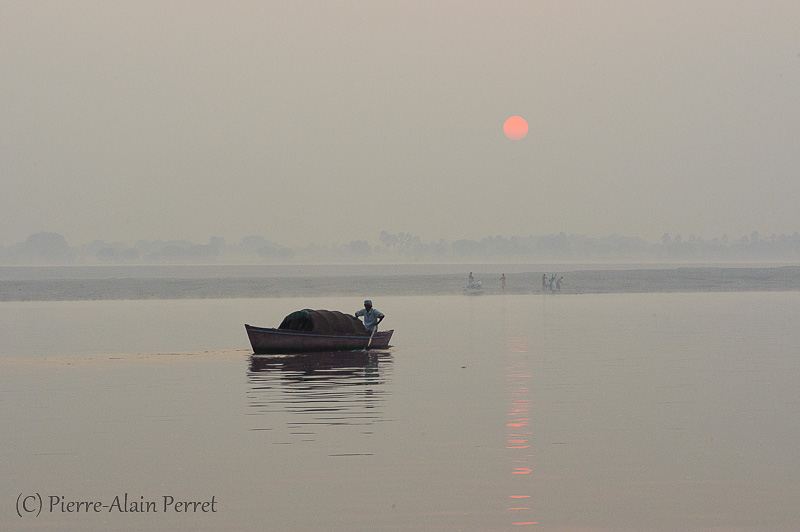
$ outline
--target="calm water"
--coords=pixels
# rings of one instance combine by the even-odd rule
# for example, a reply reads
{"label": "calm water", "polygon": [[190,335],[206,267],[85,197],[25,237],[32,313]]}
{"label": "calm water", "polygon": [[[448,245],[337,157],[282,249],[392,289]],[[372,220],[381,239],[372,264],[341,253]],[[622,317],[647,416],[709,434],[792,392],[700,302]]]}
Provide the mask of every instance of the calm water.
{"label": "calm water", "polygon": [[[798,292],[708,292],[465,296],[386,296],[374,298],[376,307],[388,315],[383,325],[396,330],[391,351],[337,358],[252,357],[242,323],[273,326],[289,311],[304,307],[357,310],[362,297],[0,302],[4,335],[0,340],[0,407],[4,428],[0,435],[0,530],[94,530],[467,531],[540,530],[549,531],[800,531],[800,341]],[[154,502],[155,512],[49,512],[49,496],[108,504],[127,493],[129,501]],[[215,501],[215,513],[163,513],[163,496],[189,501]],[[38,493],[46,500],[41,516],[17,516],[17,497]]]}

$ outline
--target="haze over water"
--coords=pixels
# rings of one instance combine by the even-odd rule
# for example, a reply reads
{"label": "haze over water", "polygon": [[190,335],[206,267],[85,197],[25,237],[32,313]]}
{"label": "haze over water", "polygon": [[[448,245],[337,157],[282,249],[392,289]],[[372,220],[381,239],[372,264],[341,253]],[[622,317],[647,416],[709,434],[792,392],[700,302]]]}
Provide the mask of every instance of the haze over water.
{"label": "haze over water", "polygon": [[[0,442],[2,487],[0,528],[12,530],[253,530],[404,531],[408,530],[685,531],[795,531],[800,524],[797,440],[800,435],[800,334],[795,326],[800,296],[798,291],[711,291],[664,293],[511,293],[468,297],[461,295],[383,295],[373,301],[387,316],[382,328],[395,328],[392,350],[341,358],[252,357],[242,323],[274,327],[290,311],[306,307],[356,311],[363,296],[87,301],[2,301],[4,335],[0,343],[0,404],[5,427]],[[158,500],[164,495],[217,502],[214,514],[42,514],[39,518],[17,516],[12,509],[19,494],[31,492],[107,502],[116,495]]]}
{"label": "haze over water", "polygon": [[[40,231],[61,233],[72,245],[182,239],[205,244],[220,238],[232,243],[255,233],[288,247],[377,239],[381,231],[419,236],[423,242],[482,238],[492,235],[628,235],[658,243],[664,234],[705,237],[791,235],[800,229],[797,211],[799,156],[800,4],[793,0],[642,3],[634,0],[482,3],[408,1],[402,3],[233,1],[222,3],[141,0],[134,2],[6,0],[0,9],[0,70],[0,124],[1,246],[10,246]],[[523,140],[510,140],[502,133],[505,120],[520,115],[531,127]]]}

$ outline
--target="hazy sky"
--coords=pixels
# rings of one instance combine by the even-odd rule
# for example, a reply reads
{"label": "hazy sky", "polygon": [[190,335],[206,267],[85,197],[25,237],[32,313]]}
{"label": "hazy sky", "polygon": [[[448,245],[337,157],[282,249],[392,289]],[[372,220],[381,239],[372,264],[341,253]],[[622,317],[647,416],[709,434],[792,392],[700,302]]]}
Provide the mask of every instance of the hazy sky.
{"label": "hazy sky", "polygon": [[[800,4],[797,0],[611,1],[200,1],[80,1],[0,0],[0,245],[12,245],[39,231],[60,232],[73,246],[99,239],[132,243],[137,240],[184,239],[203,244],[216,235],[234,243],[253,233],[287,246],[365,240],[376,243],[380,231],[413,233],[426,241],[567,232],[599,237],[618,234],[658,241],[664,232],[705,237],[800,232]],[[504,137],[502,123],[511,115],[524,116],[531,130],[522,141]]]}

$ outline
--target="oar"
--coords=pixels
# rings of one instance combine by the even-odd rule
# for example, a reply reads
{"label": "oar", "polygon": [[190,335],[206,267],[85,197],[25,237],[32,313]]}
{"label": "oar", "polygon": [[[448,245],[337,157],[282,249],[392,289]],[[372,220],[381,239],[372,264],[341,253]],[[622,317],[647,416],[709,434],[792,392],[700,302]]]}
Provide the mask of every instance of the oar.
{"label": "oar", "polygon": [[377,328],[378,327],[373,328],[373,329],[366,347],[365,349],[369,349],[370,345],[374,335]]}

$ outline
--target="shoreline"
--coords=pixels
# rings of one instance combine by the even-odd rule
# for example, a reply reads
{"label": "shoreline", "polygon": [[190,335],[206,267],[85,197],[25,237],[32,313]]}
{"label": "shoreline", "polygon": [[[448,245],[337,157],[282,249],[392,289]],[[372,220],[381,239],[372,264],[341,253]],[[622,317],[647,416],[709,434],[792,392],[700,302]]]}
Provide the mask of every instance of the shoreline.
{"label": "shoreline", "polygon": [[592,262],[551,261],[547,262],[487,262],[421,263],[367,263],[293,264],[126,264],[0,265],[0,281],[63,279],[175,278],[312,277],[324,276],[349,277],[384,275],[407,275],[466,274],[471,271],[519,274],[552,271],[572,272],[594,270],[599,271],[661,270],[718,268],[723,269],[785,268],[800,267],[800,263],[783,261],[701,262]]}
{"label": "shoreline", "polygon": [[[356,297],[375,296],[461,295],[467,280],[467,273],[415,273],[340,275],[326,275],[322,272],[316,275],[304,276],[196,277],[59,278],[0,280],[0,302],[45,301],[205,299],[269,298],[336,296]],[[542,290],[541,274],[564,276],[561,294],[650,293],[709,292],[800,291],[800,266],[752,267],[696,267],[617,269],[555,269],[514,273],[500,270],[482,271],[475,268],[475,277],[483,283],[483,295],[515,294],[520,295],[551,294],[550,290]],[[499,279],[501,272],[506,274],[506,290],[501,290]]]}

